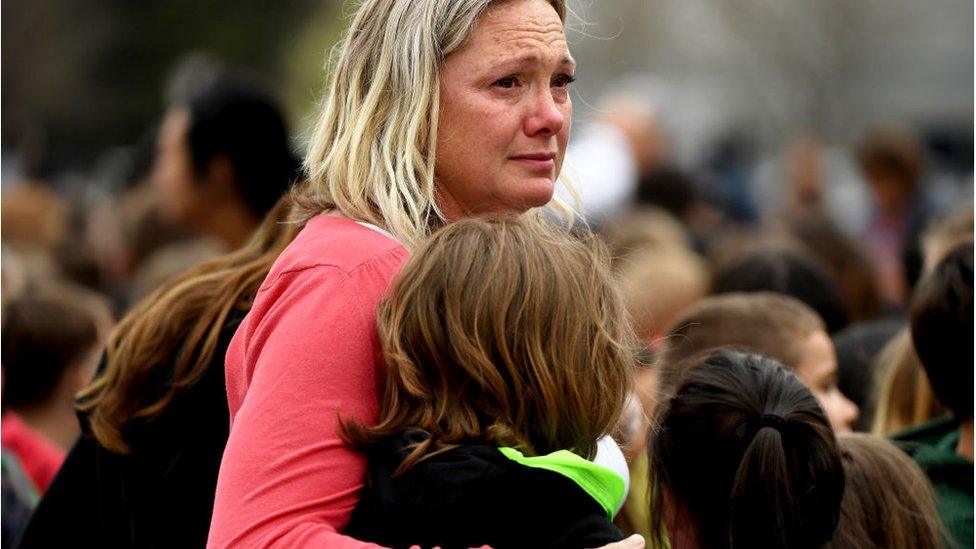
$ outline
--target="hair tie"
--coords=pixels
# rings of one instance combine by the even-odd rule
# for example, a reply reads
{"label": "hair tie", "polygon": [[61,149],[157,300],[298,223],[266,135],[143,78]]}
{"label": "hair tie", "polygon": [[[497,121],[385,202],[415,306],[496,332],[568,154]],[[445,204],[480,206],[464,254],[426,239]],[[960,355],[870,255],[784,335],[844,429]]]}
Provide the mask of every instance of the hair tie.
{"label": "hair tie", "polygon": [[762,414],[759,419],[759,424],[760,428],[765,427],[770,427],[782,433],[782,432],[788,422],[781,416],[776,414]]}

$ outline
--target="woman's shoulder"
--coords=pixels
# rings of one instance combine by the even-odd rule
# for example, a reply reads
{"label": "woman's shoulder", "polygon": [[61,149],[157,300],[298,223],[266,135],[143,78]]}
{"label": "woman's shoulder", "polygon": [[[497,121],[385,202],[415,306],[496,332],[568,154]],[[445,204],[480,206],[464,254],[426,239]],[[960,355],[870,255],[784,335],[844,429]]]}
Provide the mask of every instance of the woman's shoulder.
{"label": "woman's shoulder", "polygon": [[324,272],[345,278],[365,274],[382,282],[395,276],[409,255],[403,245],[386,233],[343,217],[321,214],[309,220],[296,238],[281,254],[272,267],[263,286],[274,283],[284,275],[301,276],[305,274],[319,276]]}

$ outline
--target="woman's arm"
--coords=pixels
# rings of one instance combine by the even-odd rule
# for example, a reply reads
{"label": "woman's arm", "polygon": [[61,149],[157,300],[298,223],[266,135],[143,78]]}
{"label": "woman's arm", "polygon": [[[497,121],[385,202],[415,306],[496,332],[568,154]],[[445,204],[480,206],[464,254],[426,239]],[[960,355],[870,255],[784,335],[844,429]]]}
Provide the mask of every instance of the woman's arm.
{"label": "woman's arm", "polygon": [[350,273],[325,265],[283,274],[263,290],[228,351],[228,390],[243,389],[243,398],[234,418],[221,466],[208,545],[212,547],[363,547],[368,545],[336,533],[346,524],[356,503],[365,470],[365,457],[347,447],[336,433],[338,413],[367,422],[375,422],[378,411],[377,368],[380,357],[375,325],[375,308],[392,273],[356,270]]}

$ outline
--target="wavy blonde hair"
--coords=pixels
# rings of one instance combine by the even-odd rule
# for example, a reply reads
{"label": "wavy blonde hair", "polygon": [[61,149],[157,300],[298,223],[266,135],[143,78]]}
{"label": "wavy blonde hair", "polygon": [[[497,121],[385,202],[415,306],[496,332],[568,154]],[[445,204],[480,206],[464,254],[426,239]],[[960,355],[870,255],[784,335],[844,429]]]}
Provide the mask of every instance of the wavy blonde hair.
{"label": "wavy blonde hair", "polygon": [[636,346],[622,300],[611,273],[606,248],[591,234],[578,238],[529,216],[517,218],[473,218],[455,222],[435,232],[402,269],[391,295],[380,307],[378,325],[389,368],[381,416],[375,427],[348,421],[342,423],[345,440],[362,449],[408,429],[419,429],[429,434],[399,466],[399,473],[426,458],[463,443],[514,447],[531,456],[566,449],[588,457],[594,453],[596,441],[615,427],[631,389],[636,362]]}
{"label": "wavy blonde hair", "polygon": [[[437,204],[434,172],[439,110],[440,70],[443,60],[463,46],[486,8],[501,0],[363,0],[338,50],[321,113],[312,134],[305,162],[307,182],[295,190],[294,200],[305,219],[326,210],[336,209],[351,218],[385,227],[411,249],[445,219]],[[561,20],[565,22],[565,0],[550,0]],[[556,199],[557,208],[566,213],[571,210]]]}

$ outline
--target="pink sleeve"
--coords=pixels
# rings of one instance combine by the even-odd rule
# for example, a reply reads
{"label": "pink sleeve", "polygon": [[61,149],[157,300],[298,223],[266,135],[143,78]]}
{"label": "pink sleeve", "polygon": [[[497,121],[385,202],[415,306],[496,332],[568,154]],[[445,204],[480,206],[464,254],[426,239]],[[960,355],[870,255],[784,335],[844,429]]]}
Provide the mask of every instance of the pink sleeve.
{"label": "pink sleeve", "polygon": [[375,309],[384,289],[375,276],[358,277],[331,267],[321,266],[284,274],[260,293],[251,314],[235,336],[245,338],[238,350],[244,350],[242,376],[247,389],[234,417],[219,474],[208,547],[376,547],[336,533],[348,522],[363,483],[366,458],[347,447],[338,436],[335,423],[338,413],[375,423],[378,412],[377,376],[378,346],[375,325]]}

